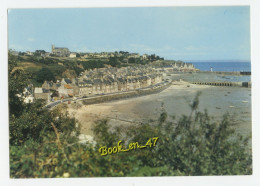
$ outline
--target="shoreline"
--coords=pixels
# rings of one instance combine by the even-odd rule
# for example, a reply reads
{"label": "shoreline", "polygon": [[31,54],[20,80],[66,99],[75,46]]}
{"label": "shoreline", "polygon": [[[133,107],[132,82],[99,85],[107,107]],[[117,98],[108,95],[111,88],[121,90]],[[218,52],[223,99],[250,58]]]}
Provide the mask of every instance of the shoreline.
{"label": "shoreline", "polygon": [[[246,134],[251,133],[251,88],[231,87],[215,87],[208,85],[197,85],[182,81],[180,82],[175,82],[168,88],[158,93],[124,99],[88,105],[78,105],[78,106],[71,104],[68,109],[69,114],[73,115],[82,125],[81,133],[87,135],[93,136],[93,133],[91,129],[96,121],[105,118],[109,119],[108,124],[113,127],[119,126],[122,127],[136,125],[145,122],[149,122],[149,120],[157,120],[160,114],[161,103],[164,102],[166,110],[170,115],[175,114],[178,118],[183,114],[188,114],[190,109],[188,104],[194,97],[197,91],[202,91],[202,95],[200,97],[200,112],[207,108],[210,116],[214,115],[216,117],[221,116],[228,111],[233,115],[240,113],[238,120],[238,131]],[[234,100],[229,101],[229,100],[233,95]],[[214,99],[215,96],[218,99]]]}

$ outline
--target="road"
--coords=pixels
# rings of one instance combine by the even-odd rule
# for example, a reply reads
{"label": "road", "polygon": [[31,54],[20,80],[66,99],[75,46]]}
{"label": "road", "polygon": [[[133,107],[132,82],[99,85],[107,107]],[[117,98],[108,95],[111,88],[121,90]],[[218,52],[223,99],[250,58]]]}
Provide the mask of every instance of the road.
{"label": "road", "polygon": [[158,88],[158,87],[163,85],[167,82],[161,82],[161,83],[154,85],[148,86],[150,87],[141,88],[133,90],[128,91],[116,92],[114,93],[100,94],[86,97],[82,96],[84,97],[79,97],[75,99],[71,98],[67,98],[62,100],[57,100],[59,101],[52,102],[46,105],[45,104],[45,108],[50,108],[48,109],[52,108],[57,105],[64,102],[71,101],[78,101],[88,99],[100,97],[111,95],[114,95],[123,94],[136,91],[141,90],[145,90],[149,89]]}

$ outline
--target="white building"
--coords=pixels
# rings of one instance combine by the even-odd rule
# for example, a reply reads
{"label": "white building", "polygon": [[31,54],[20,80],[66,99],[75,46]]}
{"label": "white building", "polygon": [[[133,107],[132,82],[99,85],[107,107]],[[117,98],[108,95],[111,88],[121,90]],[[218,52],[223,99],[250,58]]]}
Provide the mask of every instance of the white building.
{"label": "white building", "polygon": [[17,95],[18,97],[22,97],[24,99],[24,103],[32,103],[34,101],[34,97],[31,90],[32,90],[32,87],[28,86],[29,87],[25,88],[22,95],[18,94]]}
{"label": "white building", "polygon": [[76,57],[76,53],[70,53],[70,57],[69,55],[70,58],[75,58]]}

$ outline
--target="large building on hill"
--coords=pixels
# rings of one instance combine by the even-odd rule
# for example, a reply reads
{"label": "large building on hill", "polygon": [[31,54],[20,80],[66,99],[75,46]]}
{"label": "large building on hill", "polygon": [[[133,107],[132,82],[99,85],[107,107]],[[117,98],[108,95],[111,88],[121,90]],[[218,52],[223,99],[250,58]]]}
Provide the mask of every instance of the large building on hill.
{"label": "large building on hill", "polygon": [[68,57],[70,54],[70,52],[68,48],[60,47],[55,47],[53,44],[52,46],[52,54],[56,55],[54,56],[64,57]]}

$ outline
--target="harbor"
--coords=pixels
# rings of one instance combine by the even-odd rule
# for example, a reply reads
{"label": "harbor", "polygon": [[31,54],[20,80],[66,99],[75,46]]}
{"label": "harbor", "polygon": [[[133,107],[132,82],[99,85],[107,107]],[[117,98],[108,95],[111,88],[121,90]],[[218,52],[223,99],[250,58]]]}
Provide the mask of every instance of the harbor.
{"label": "harbor", "polygon": [[95,122],[101,119],[108,119],[111,126],[125,128],[135,125],[139,125],[142,123],[150,123],[157,122],[160,115],[163,103],[165,110],[169,116],[175,115],[179,119],[183,114],[187,115],[191,113],[189,105],[198,91],[203,92],[199,98],[200,102],[199,109],[202,113],[207,108],[208,113],[217,120],[227,113],[231,114],[236,123],[236,128],[237,132],[247,135],[251,133],[251,88],[246,88],[231,86],[217,86],[193,84],[182,80],[180,81],[173,81],[172,85],[160,92],[139,97],[134,97],[120,100],[116,100],[107,102],[88,105],[81,104],[80,107],[76,107],[71,104],[68,109],[69,113],[79,120],[82,125],[81,133],[88,135],[93,135],[92,129]]}

